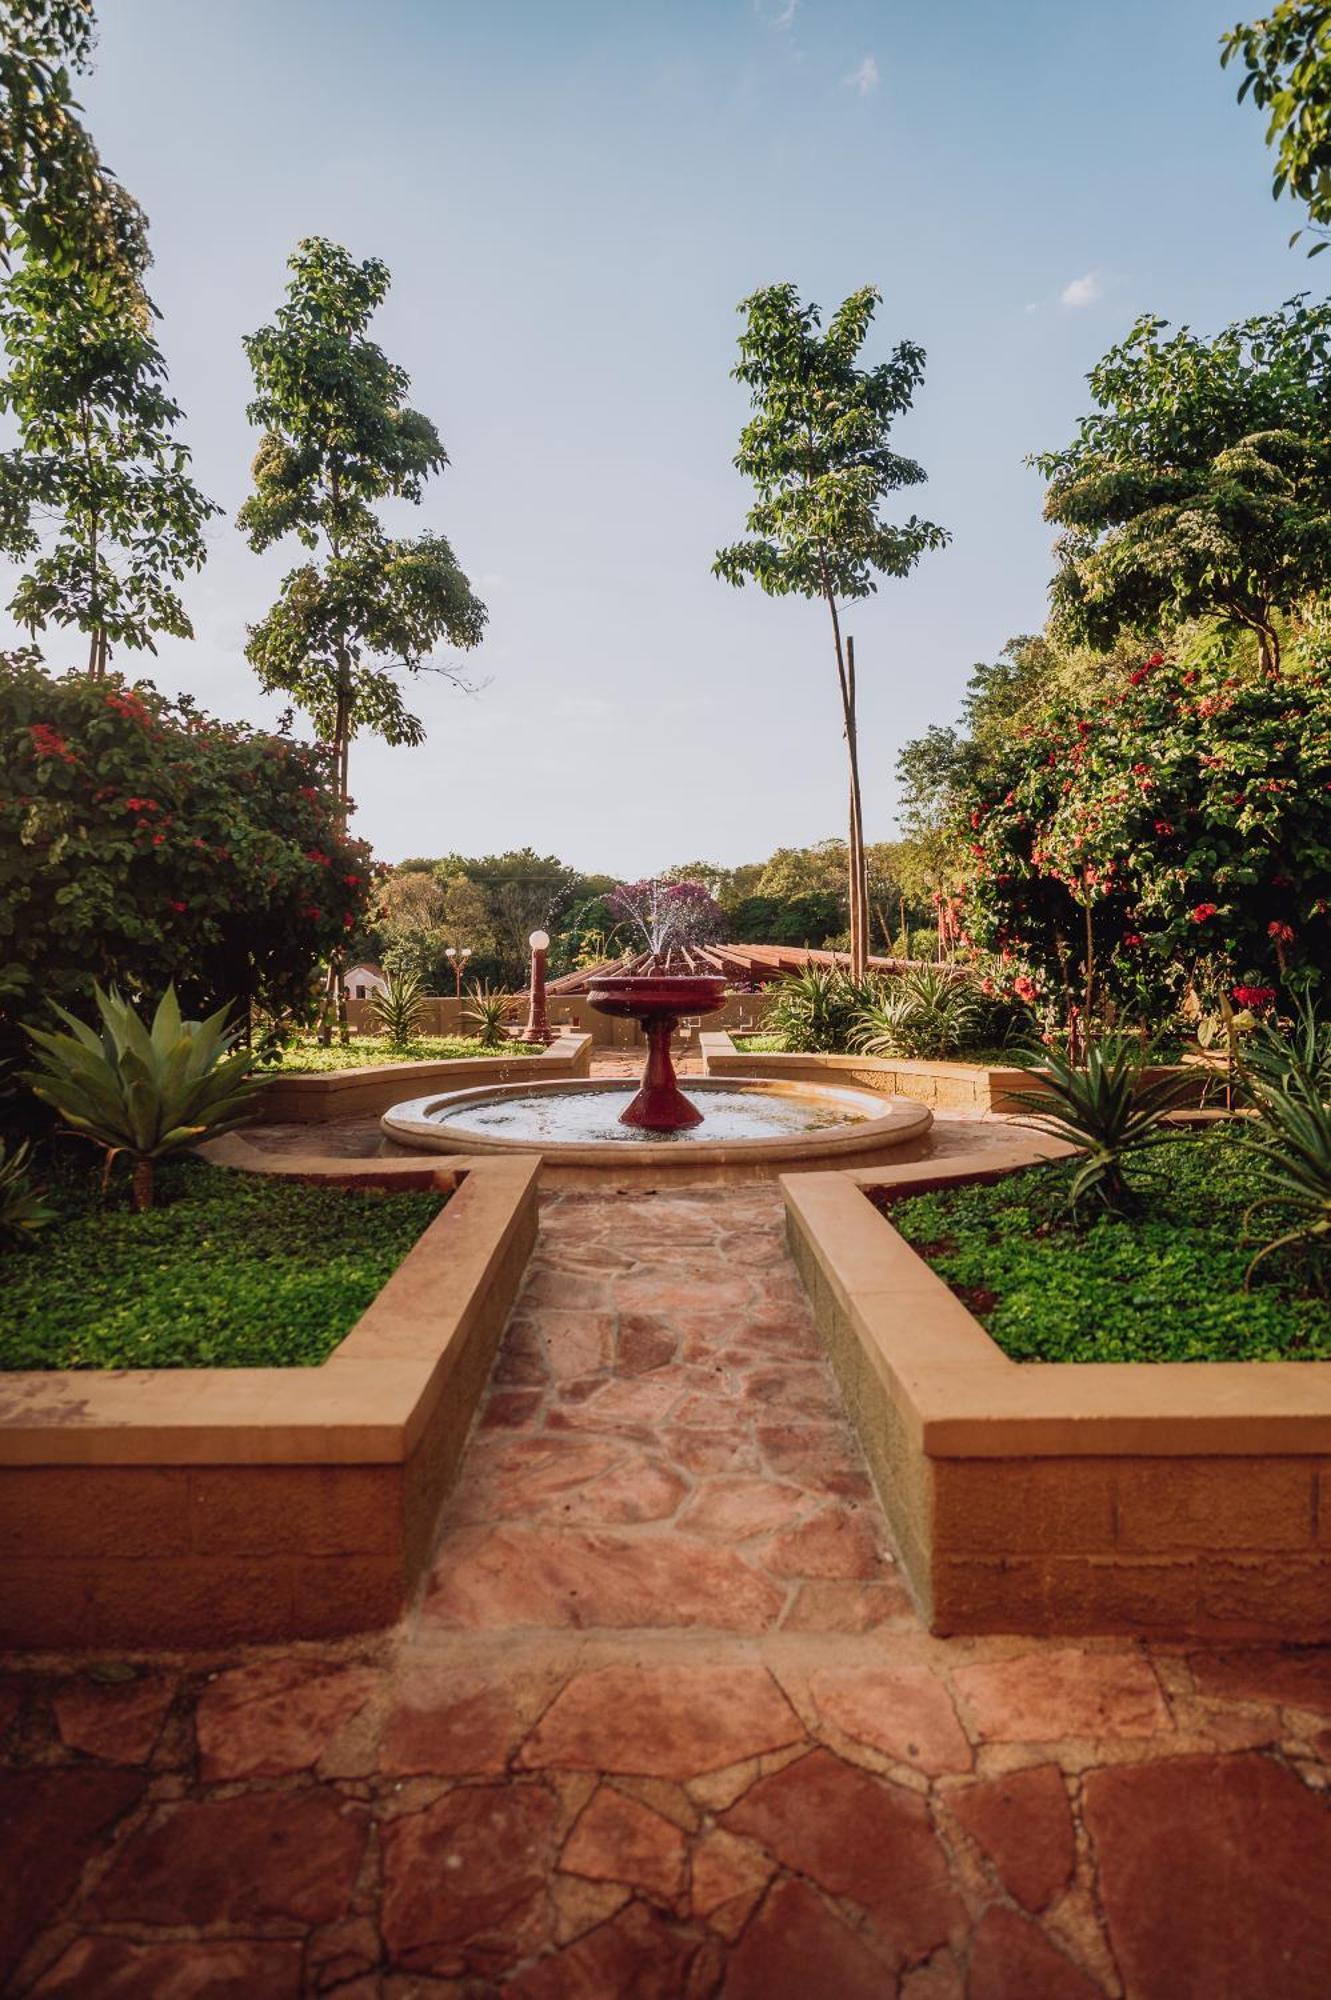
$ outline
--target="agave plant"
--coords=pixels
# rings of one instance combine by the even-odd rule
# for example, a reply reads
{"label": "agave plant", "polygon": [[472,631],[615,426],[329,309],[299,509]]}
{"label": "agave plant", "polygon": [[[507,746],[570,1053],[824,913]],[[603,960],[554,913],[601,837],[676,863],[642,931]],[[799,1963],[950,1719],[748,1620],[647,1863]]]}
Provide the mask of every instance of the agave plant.
{"label": "agave plant", "polygon": [[1188,1086],[1188,1079],[1172,1076],[1144,1082],[1140,1051],[1124,1047],[1108,1050],[1094,1042],[1080,1067],[1053,1049],[1032,1076],[1043,1089],[1012,1094],[1011,1100],[1029,1114],[1027,1122],[1076,1146],[1082,1154],[1069,1188],[1069,1206],[1078,1211],[1097,1201],[1111,1214],[1124,1214],[1130,1202],[1122,1164],[1130,1154],[1176,1138],[1163,1122]]}
{"label": "agave plant", "polygon": [[33,1184],[30,1168],[30,1144],[26,1141],[20,1143],[11,1155],[0,1138],[0,1236],[22,1241],[55,1220],[55,1212],[43,1198],[43,1190]]}
{"label": "agave plant", "polygon": [[1331,1270],[1331,1107],[1303,1077],[1282,1086],[1261,1089],[1257,1102],[1260,1121],[1256,1129],[1240,1133],[1240,1143],[1257,1156],[1263,1191],[1245,1213],[1245,1233],[1257,1216],[1264,1213],[1283,1220],[1288,1226],[1257,1250],[1245,1274],[1245,1289],[1258,1265],[1274,1252],[1293,1247],[1314,1258],[1318,1288],[1325,1291]]}
{"label": "agave plant", "polygon": [[765,1019],[765,1029],[782,1037],[787,1050],[794,1052],[841,1053],[847,1051],[858,1014],[876,997],[876,983],[855,981],[838,969],[810,965],[800,972],[783,978],[775,988]]}
{"label": "agave plant", "polygon": [[389,1043],[400,1048],[410,1042],[419,1025],[426,997],[420,976],[413,972],[403,972],[388,977],[382,989],[375,990],[369,997],[368,1007],[380,1024]]}
{"label": "agave plant", "polygon": [[107,1172],[122,1151],[133,1161],[133,1203],[136,1211],[152,1207],[156,1162],[244,1122],[257,1082],[248,1078],[249,1052],[232,1052],[240,1030],[227,1030],[228,1005],[199,1022],[183,1021],[173,984],[163,994],[148,1028],[114,986],[107,993],[94,984],[94,996],[101,1022],[101,1033],[53,1002],[54,1012],[66,1023],[69,1033],[28,1029],[41,1067],[20,1073],[23,1081],[64,1120],[67,1127],[105,1149]]}
{"label": "agave plant", "polygon": [[851,1033],[851,1046],[865,1054],[893,1056],[904,1059],[939,1060],[975,1044],[983,1019],[979,997],[968,980],[939,966],[928,965],[908,970],[893,979],[875,999],[861,1009]]}
{"label": "agave plant", "polygon": [[464,1013],[464,1018],[473,1028],[482,1048],[494,1048],[504,1045],[509,1039],[507,1029],[511,1005],[510,997],[478,982],[470,989],[470,1004]]}
{"label": "agave plant", "polygon": [[1274,1090],[1293,1091],[1297,1095],[1310,1095],[1313,1102],[1324,1103],[1331,1095],[1331,1021],[1321,1015],[1311,996],[1305,993],[1296,997],[1294,1020],[1288,1032],[1264,1022],[1249,1035],[1239,1065],[1251,1097],[1260,1104],[1264,1092]]}

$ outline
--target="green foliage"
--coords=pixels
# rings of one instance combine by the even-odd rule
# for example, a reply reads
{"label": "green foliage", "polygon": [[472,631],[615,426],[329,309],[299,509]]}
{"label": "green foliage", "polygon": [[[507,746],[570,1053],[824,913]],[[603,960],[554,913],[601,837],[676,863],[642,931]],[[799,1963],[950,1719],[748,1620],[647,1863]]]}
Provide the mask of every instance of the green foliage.
{"label": "green foliage", "polygon": [[1063,992],[1083,1000],[1088,983],[1136,1016],[1156,1015],[1203,973],[1213,986],[1277,987],[1301,971],[1317,977],[1331,962],[1331,670],[1311,666],[1296,678],[1241,677],[1220,666],[1190,668],[1155,655],[1092,701],[1052,700],[989,756],[982,779],[956,797],[952,830],[957,871],[965,877],[963,928],[974,945],[992,953],[1022,997],[1035,1002]]}
{"label": "green foliage", "polygon": [[387,267],[375,258],[358,264],[342,247],[314,237],[301,242],[289,261],[290,282],[275,321],[244,339],[257,391],[247,414],[263,433],[253,466],[255,489],[237,517],[253,548],[261,552],[289,535],[324,557],[290,571],[269,614],[251,629],[246,652],[265,690],[289,692],[339,753],[344,797],[346,747],[356,732],[367,729],[393,744],[421,742],[422,724],[406,709],[394,669],[421,671],[441,641],[466,650],[480,642],[486,616],[442,535],[428,533],[411,540],[386,535],[375,509],[384,500],[420,501],[425,479],[448,463],[435,425],[405,403],[410,378],[367,335],[368,324],[390,287]]}
{"label": "green foliage", "polygon": [[[330,1073],[373,1065],[390,1059],[394,1063],[410,1061],[429,1062],[477,1057],[492,1052],[475,1037],[418,1036],[388,1052],[379,1037],[358,1037],[345,1046],[337,1042],[327,1047],[310,1038],[298,1038],[282,1051],[275,1069],[280,1075]],[[503,1040],[504,1055],[522,1057],[540,1055],[539,1045]]]}
{"label": "green foliage", "polygon": [[[1266,141],[1277,148],[1277,166],[1271,190],[1275,199],[1287,193],[1305,203],[1314,225],[1331,225],[1331,7],[1326,0],[1277,0],[1269,16],[1249,24],[1239,23],[1222,38],[1222,66],[1238,56],[1246,70],[1237,92],[1240,101],[1250,93],[1256,106],[1269,112]],[[1326,246],[1324,234],[1308,253],[1313,256]]]}
{"label": "green foliage", "polygon": [[1294,1017],[1288,1025],[1262,1021],[1242,1043],[1239,1065],[1256,1101],[1264,1093],[1279,1090],[1309,1093],[1317,1101],[1331,1099],[1331,1019],[1319,1010],[1313,997],[1307,992],[1296,995]]}
{"label": "green foliage", "polygon": [[1180,1101],[1187,1080],[1172,1075],[1148,1080],[1143,1076],[1141,1051],[1125,1044],[1107,1047],[1094,1042],[1080,1065],[1051,1048],[1042,1067],[1032,1072],[1041,1090],[1012,1094],[1012,1103],[1020,1107],[1028,1123],[1080,1148],[1082,1156],[1074,1165],[1068,1188],[1068,1206],[1081,1215],[1097,1204],[1111,1214],[1124,1214],[1130,1203],[1124,1164],[1129,1155],[1178,1137],[1163,1122]]}
{"label": "green foliage", "polygon": [[784,1047],[791,1052],[846,1053],[859,1020],[878,995],[875,982],[857,982],[841,970],[812,966],[783,978],[773,986],[765,1021],[766,1031],[781,1037]]}
{"label": "green foliage", "polygon": [[0,1027],[34,1014],[48,996],[73,1005],[87,999],[94,977],[134,992],[161,991],[173,977],[190,1011],[205,1011],[231,995],[278,1012],[305,1010],[312,970],[352,928],[362,907],[370,871],[368,849],[337,831],[327,752],[209,717],[187,701],[169,703],[145,683],[48,677],[29,657],[0,658],[0,905]]}
{"label": "green foliage", "polygon": [[923,1060],[940,1060],[959,1054],[977,1043],[984,1029],[985,1012],[972,981],[947,967],[925,966],[911,969],[882,983],[877,997],[861,1010],[850,1037],[850,1046],[866,1054]]}
{"label": "green foliage", "polygon": [[1088,376],[1098,408],[1081,422],[1072,445],[1031,460],[1048,480],[1045,516],[1064,528],[1053,595],[1056,628],[1072,639],[1110,645],[1122,632],[1158,633],[1177,621],[1213,614],[1256,634],[1265,668],[1276,672],[1281,654],[1276,613],[1292,613],[1304,598],[1331,588],[1331,303],[1309,305],[1296,298],[1275,312],[1236,323],[1208,343],[1185,327],[1164,339],[1167,322],[1146,314]]}
{"label": "green foliage", "polygon": [[387,978],[383,987],[372,991],[367,1003],[370,1013],[380,1024],[389,1043],[399,1047],[411,1042],[423,1012],[426,997],[420,977],[416,973],[406,972]]}
{"label": "green foliage", "polygon": [[1331,1025],[1307,995],[1301,995],[1290,1033],[1262,1023],[1250,1037],[1241,1060],[1243,1081],[1257,1114],[1257,1125],[1245,1124],[1241,1140],[1255,1155],[1260,1190],[1245,1218],[1250,1232],[1257,1217],[1274,1218],[1282,1232],[1265,1243],[1251,1260],[1245,1283],[1264,1259],[1289,1251],[1303,1257],[1318,1291],[1331,1290]]}
{"label": "green foliage", "polygon": [[26,246],[57,269],[118,272],[126,260],[136,264],[142,253],[145,224],[140,212],[101,161],[72,94],[71,73],[88,69],[95,26],[91,0],[4,0],[0,18],[0,262]]}
{"label": "green foliage", "polygon": [[53,624],[88,634],[88,672],[104,675],[113,645],[154,650],[154,633],[192,638],[192,627],[174,586],[205,561],[204,525],[219,509],[202,495],[189,474],[189,453],[173,434],[181,412],[165,389],[166,365],[152,332],[154,310],[142,283],[142,265],[124,267],[113,283],[105,271],[50,262],[31,249],[0,291],[0,326],[10,365],[0,384],[0,409],[13,417],[18,442],[0,457],[0,553],[27,567],[8,606],[17,621],[35,635]]}
{"label": "green foliage", "polygon": [[474,1029],[481,1048],[487,1050],[508,1045],[510,1039],[507,1032],[511,1005],[509,997],[478,982],[470,990],[469,1003],[462,1016]]}
{"label": "green foliage", "polygon": [[100,1033],[55,1004],[69,1032],[29,1029],[39,1067],[20,1073],[40,1100],[54,1109],[66,1128],[92,1140],[107,1153],[107,1171],[122,1151],[133,1161],[135,1207],[152,1207],[155,1162],[234,1128],[253,1114],[254,1079],[248,1078],[249,1053],[233,1051],[238,1031],[226,1031],[227,1006],[199,1022],[183,1021],[173,985],[168,986],[147,1029],[131,1005],[113,987],[109,993],[94,985],[94,996],[101,1023]]}
{"label": "green foliage", "polygon": [[318,1366],[343,1339],[444,1204],[434,1193],[363,1193],[307,1186],[213,1168],[188,1158],[162,1167],[159,1204],[147,1213],[131,1212],[123,1191],[99,1192],[98,1176],[56,1159],[50,1179],[60,1222],[33,1257],[6,1260],[0,1370]]}
{"label": "green foliage", "polygon": [[893,1204],[890,1218],[980,1318],[1002,1350],[1017,1361],[1082,1362],[1331,1359],[1331,1303],[1301,1291],[1298,1271],[1273,1259],[1261,1284],[1244,1293],[1243,1216],[1258,1190],[1252,1159],[1229,1128],[1128,1159],[1126,1174],[1136,1210],[1127,1221],[1103,1214],[1088,1227],[1076,1226],[1068,1214],[1068,1191],[1076,1163],[1063,1162],[1005,1177],[989,1186],[970,1185]]}
{"label": "green foliage", "polygon": [[886,361],[866,370],[856,365],[881,297],[874,287],[863,287],[846,298],[823,331],[818,307],[801,304],[794,286],[786,282],[755,292],[739,309],[747,316],[734,377],[749,389],[755,411],[742,434],[735,466],[755,486],[757,498],[746,519],[751,538],[717,552],[714,573],[735,585],[754,579],[768,594],[861,599],[876,591],[876,575],[906,576],[925,551],[946,545],[946,531],[913,515],[901,526],[883,522],[878,511],[886,494],[925,482],[924,469],[890,449],[891,426],[909,410],[923,378],[925,357],[918,345],[903,341]]}
{"label": "green foliage", "polygon": [[30,1143],[24,1140],[11,1151],[0,1137],[0,1239],[23,1242],[55,1220],[55,1212],[44,1196],[44,1190],[34,1184],[30,1167],[31,1151]]}

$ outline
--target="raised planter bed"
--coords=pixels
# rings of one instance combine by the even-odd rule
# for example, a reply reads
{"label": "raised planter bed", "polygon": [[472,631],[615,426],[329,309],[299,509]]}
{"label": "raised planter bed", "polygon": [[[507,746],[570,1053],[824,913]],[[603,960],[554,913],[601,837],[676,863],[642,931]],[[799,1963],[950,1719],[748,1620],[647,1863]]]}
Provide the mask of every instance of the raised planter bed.
{"label": "raised planter bed", "polygon": [[435,1525],[536,1236],[536,1160],[421,1162],[264,1156],[235,1134],[208,1149],[212,1161],[279,1175],[365,1188],[449,1188],[454,1194],[344,1340],[321,1367],[41,1373],[0,1375],[0,1648],[193,1647],[338,1635],[390,1624],[400,1614],[429,1557]]}
{"label": "raised planter bed", "polygon": [[931,1628],[937,1632],[1116,1633],[1312,1641],[1331,1640],[1331,1363],[1016,1364],[865,1196],[867,1186],[911,1193],[1015,1170],[1060,1151],[1054,1141],[1031,1137],[975,1159],[783,1178],[791,1245],[901,1548],[905,1569]]}
{"label": "raised planter bed", "polygon": [[[1020,1115],[1024,1108],[1017,1100],[1018,1094],[1040,1088],[1029,1070],[952,1061],[925,1062],[875,1056],[747,1052],[737,1049],[729,1032],[704,1032],[700,1037],[705,1075],[744,1078],[760,1077],[793,1081],[839,1081],[888,1094],[918,1099],[936,1109],[976,1114],[993,1113]],[[1198,1105],[1208,1085],[1214,1093],[1218,1076],[1213,1066],[1205,1062],[1146,1069],[1141,1073],[1144,1081],[1168,1075],[1180,1075],[1188,1084],[1180,1099],[1181,1105]]]}
{"label": "raised planter bed", "polygon": [[593,1040],[585,1034],[563,1034],[537,1057],[497,1050],[493,1055],[414,1062],[367,1062],[364,1066],[326,1073],[278,1075],[267,1081],[258,1097],[258,1118],[271,1123],[316,1123],[345,1117],[379,1115],[394,1104],[425,1091],[437,1092],[526,1080],[537,1081],[589,1075]]}

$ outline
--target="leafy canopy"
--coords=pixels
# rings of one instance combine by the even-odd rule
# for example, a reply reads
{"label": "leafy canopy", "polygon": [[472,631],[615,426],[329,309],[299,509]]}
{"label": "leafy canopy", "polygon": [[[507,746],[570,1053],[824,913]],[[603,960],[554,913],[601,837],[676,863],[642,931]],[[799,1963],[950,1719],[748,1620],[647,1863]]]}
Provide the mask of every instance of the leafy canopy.
{"label": "leafy canopy", "polygon": [[88,68],[95,28],[91,0],[0,0],[0,262],[8,263],[15,250],[27,247],[59,272],[81,267],[86,278],[105,271],[114,279],[122,265],[142,266],[145,225],[141,212],[102,163],[72,95],[71,73]]}
{"label": "leafy canopy", "polygon": [[[1222,38],[1222,66],[1237,58],[1245,71],[1237,93],[1240,101],[1250,94],[1256,106],[1269,112],[1266,141],[1278,150],[1272,192],[1275,199],[1286,193],[1304,202],[1314,225],[1331,225],[1331,4],[1326,0],[1278,0],[1270,15],[1250,24],[1239,23]],[[1324,235],[1308,253],[1314,256],[1327,246]]]}
{"label": "leafy canopy", "polygon": [[8,370],[0,381],[0,408],[14,417],[18,444],[0,457],[0,552],[27,566],[8,608],[34,634],[53,624],[89,634],[89,671],[104,673],[112,645],[152,649],[155,632],[192,638],[191,624],[174,585],[205,561],[204,524],[218,510],[191,479],[189,452],[173,433],[182,412],[166,391],[166,365],[153,333],[154,310],[142,283],[143,264],[123,266],[115,276],[54,263],[32,248],[0,292],[0,328],[8,354]]}
{"label": "leafy canopy", "polygon": [[886,495],[926,480],[919,464],[894,452],[888,443],[893,422],[909,409],[924,372],[924,350],[902,341],[887,360],[867,370],[856,365],[881,295],[870,286],[850,294],[823,331],[819,307],[801,304],[792,283],[760,289],[742,304],[747,319],[733,376],[750,389],[754,412],[742,433],[735,467],[754,484],[758,498],[746,517],[750,538],[717,552],[713,572],[735,586],[754,579],[768,594],[861,599],[876,591],[875,573],[906,576],[925,551],[945,545],[946,531],[913,515],[900,526],[883,521],[878,510]]}
{"label": "leafy canopy", "polygon": [[410,540],[387,535],[375,510],[386,499],[420,502],[425,480],[449,461],[431,420],[405,403],[410,379],[367,335],[368,324],[390,288],[388,268],[376,258],[359,264],[339,245],[313,237],[302,242],[289,260],[290,280],[274,322],[244,339],[257,391],[247,414],[263,433],[253,466],[255,489],[237,515],[253,549],[260,552],[293,533],[306,549],[324,554],[290,571],[269,614],[250,629],[247,654],[265,690],[288,692],[310,715],[321,733],[341,745],[364,728],[392,743],[420,743],[423,725],[406,708],[393,668],[419,671],[441,640],[464,649],[478,644],[487,617],[443,536],[430,532]]}
{"label": "leafy canopy", "polygon": [[1235,323],[1207,343],[1185,326],[1166,338],[1167,322],[1147,314],[1088,377],[1097,406],[1065,449],[1036,455],[1032,461],[1049,482],[1044,514],[1067,530],[1058,545],[1060,567],[1052,587],[1056,635],[1105,646],[1126,630],[1154,634],[1181,620],[1214,615],[1255,633],[1268,670],[1280,663],[1276,615],[1331,587],[1331,304],[1308,305],[1299,297],[1272,313]]}

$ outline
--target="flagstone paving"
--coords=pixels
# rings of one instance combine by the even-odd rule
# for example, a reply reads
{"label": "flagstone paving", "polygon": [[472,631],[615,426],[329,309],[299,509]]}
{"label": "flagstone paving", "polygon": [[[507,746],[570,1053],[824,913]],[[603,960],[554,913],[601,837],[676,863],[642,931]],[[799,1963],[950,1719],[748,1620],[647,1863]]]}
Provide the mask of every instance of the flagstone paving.
{"label": "flagstone paving", "polygon": [[779,1196],[765,1187],[653,1196],[553,1196],[417,1609],[381,1640],[134,1662],[11,1659],[0,1678],[0,1989],[18,1994],[242,2000],[301,1995],[537,2000],[1096,2000],[1320,2000],[1331,1988],[1331,1649],[1194,1648],[1109,1640],[937,1639],[920,1628],[783,1242]]}

